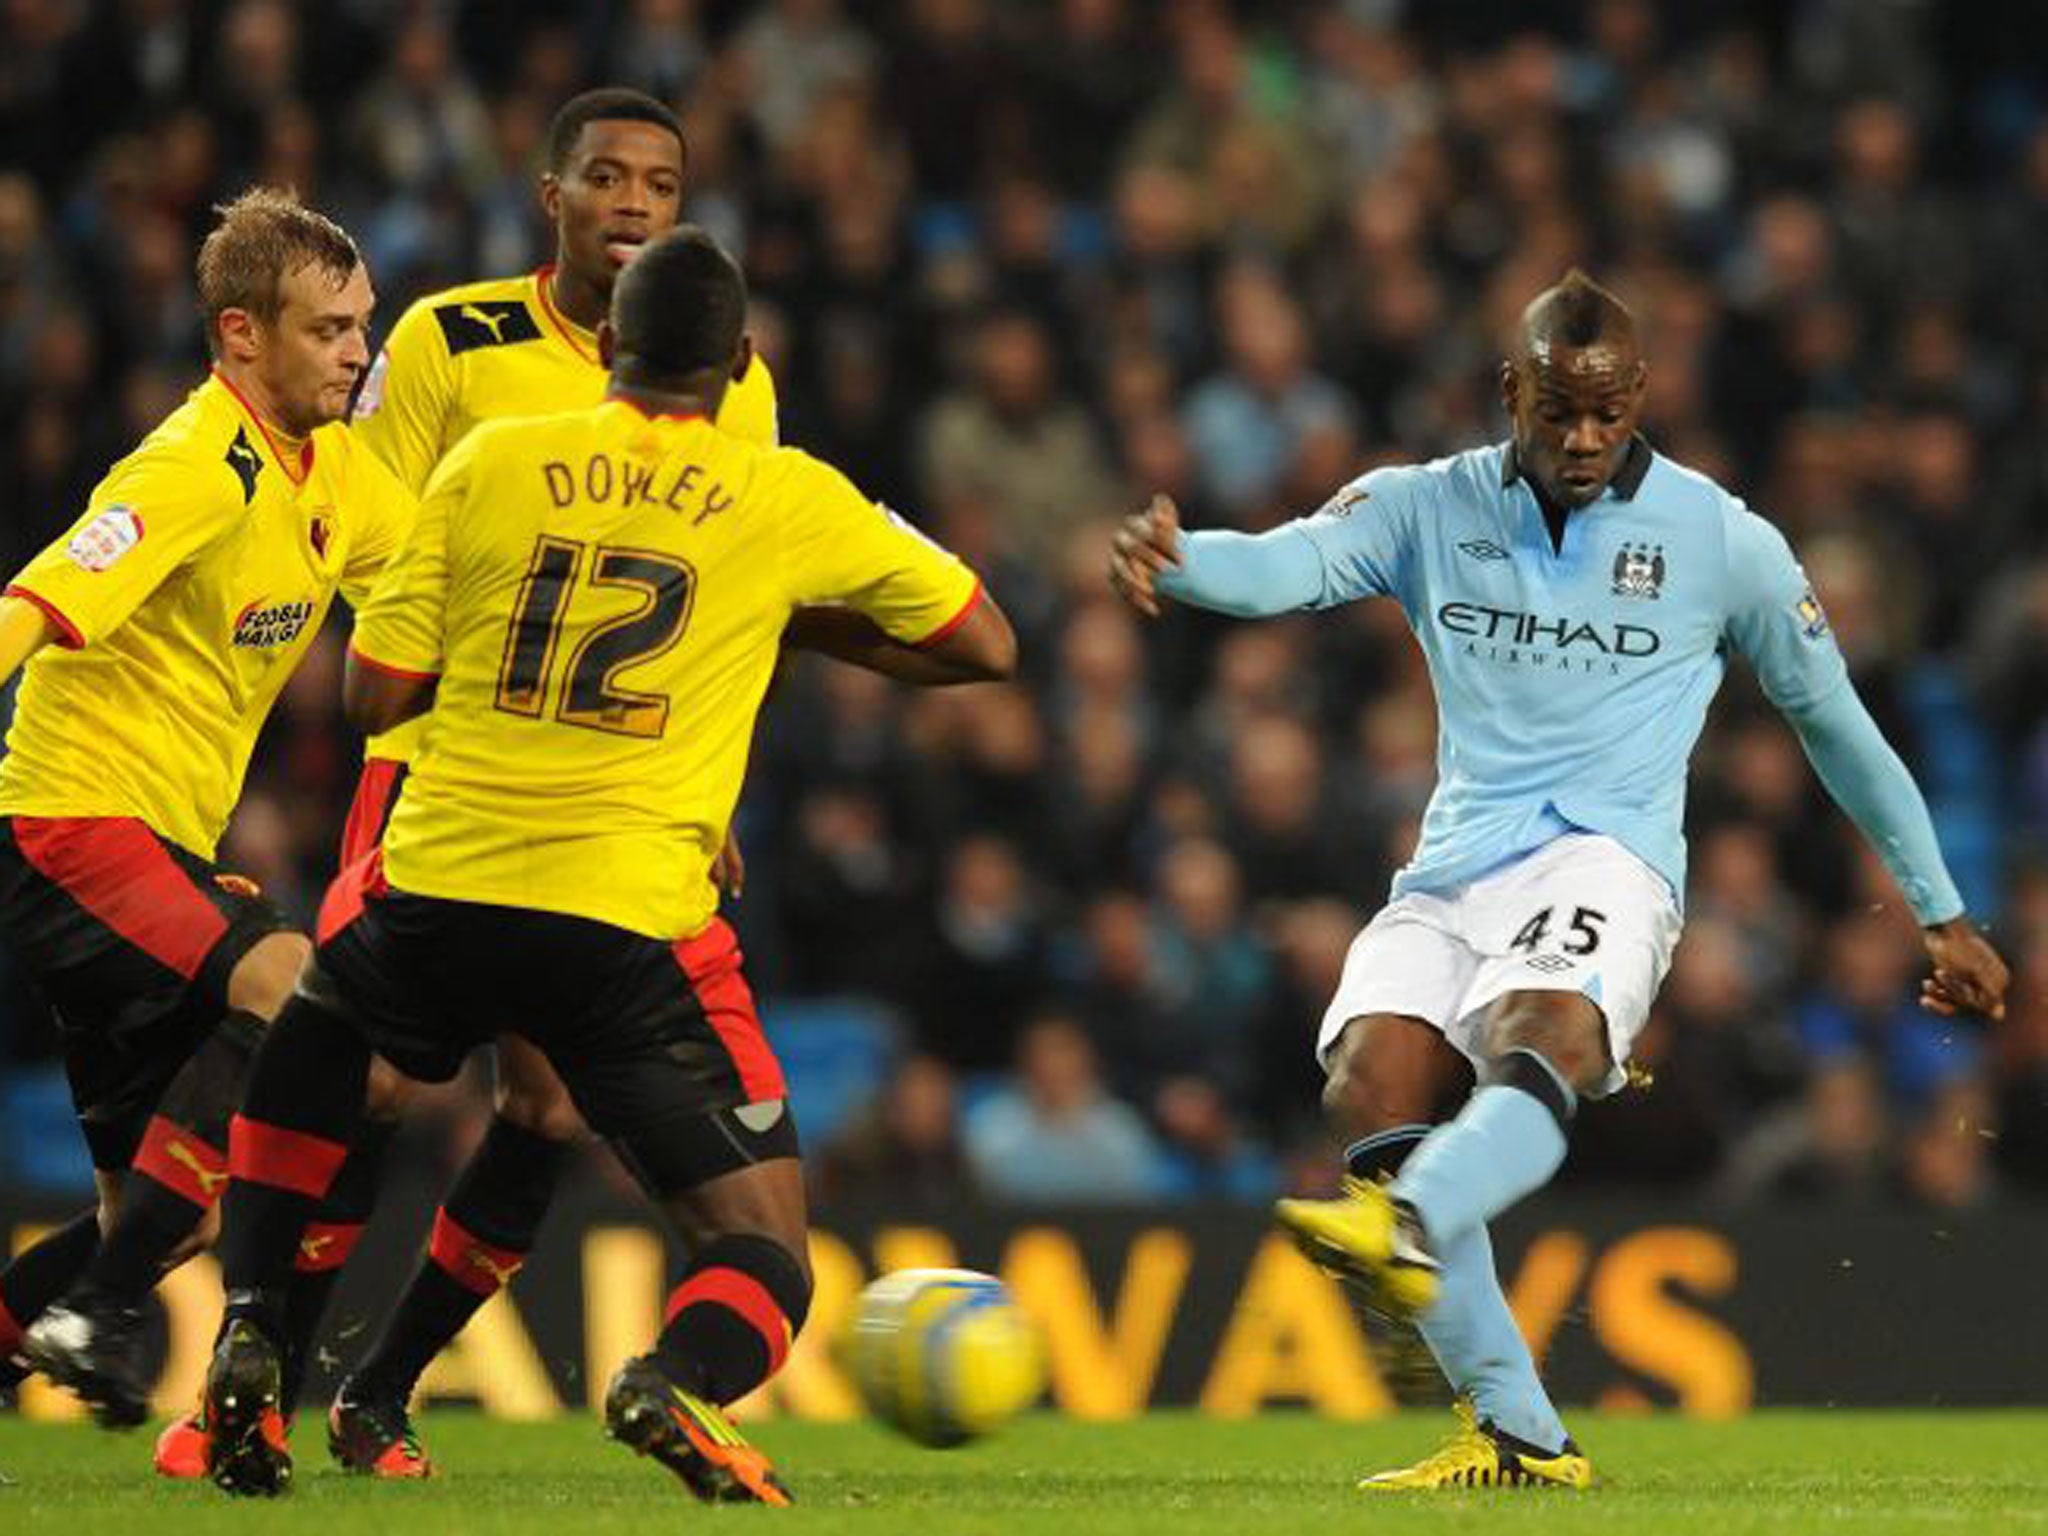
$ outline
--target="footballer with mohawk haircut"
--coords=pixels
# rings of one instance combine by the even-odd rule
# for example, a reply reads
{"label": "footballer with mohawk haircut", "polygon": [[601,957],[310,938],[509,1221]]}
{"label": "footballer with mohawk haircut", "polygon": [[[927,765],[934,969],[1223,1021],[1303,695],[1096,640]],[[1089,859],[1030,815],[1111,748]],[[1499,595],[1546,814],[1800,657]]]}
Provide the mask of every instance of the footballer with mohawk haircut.
{"label": "footballer with mohawk haircut", "polygon": [[[1330,1116],[1351,1142],[1341,1198],[1281,1201],[1276,1216],[1303,1249],[1380,1316],[1416,1328],[1458,1397],[1461,1429],[1433,1456],[1362,1481],[1363,1491],[1591,1485],[1594,1472],[1550,1401],[1495,1276],[1487,1224],[1549,1181],[1563,1159],[1578,1101],[1618,1090],[1679,936],[1685,863],[1682,823],[1688,761],[1731,651],[1744,655],[1801,740],[1830,794],[1877,849],[1920,924],[1930,969],[1921,1000],[1932,1012],[2002,1014],[2007,968],[1964,913],[1920,792],[1858,698],[1822,611],[1782,534],[1717,484],[1659,455],[1636,430],[1647,376],[1633,315],[1616,296],[1576,268],[1526,306],[1499,375],[1512,439],[1424,465],[1375,469],[1345,487],[1320,511],[1260,535],[1182,531],[1166,497],[1126,519],[1116,535],[1109,580],[1137,610],[1156,617],[1161,596],[1247,618],[1384,596],[1398,601],[1425,654],[1438,704],[1440,775],[1413,859],[1395,876],[1391,900],[1355,939],[1316,1040]],[[1432,1127],[1435,1105],[1466,1093],[1456,1117]]]}

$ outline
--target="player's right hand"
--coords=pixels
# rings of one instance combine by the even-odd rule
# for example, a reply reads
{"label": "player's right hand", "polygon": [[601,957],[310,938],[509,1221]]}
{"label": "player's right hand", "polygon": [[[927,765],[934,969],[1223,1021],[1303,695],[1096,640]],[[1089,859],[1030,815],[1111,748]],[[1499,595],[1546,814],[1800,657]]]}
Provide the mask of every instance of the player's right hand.
{"label": "player's right hand", "polygon": [[1114,591],[1140,612],[1155,619],[1161,611],[1154,587],[1156,573],[1180,565],[1178,509],[1168,495],[1155,495],[1146,509],[1123,518],[1115,532],[1108,570],[1109,583]]}

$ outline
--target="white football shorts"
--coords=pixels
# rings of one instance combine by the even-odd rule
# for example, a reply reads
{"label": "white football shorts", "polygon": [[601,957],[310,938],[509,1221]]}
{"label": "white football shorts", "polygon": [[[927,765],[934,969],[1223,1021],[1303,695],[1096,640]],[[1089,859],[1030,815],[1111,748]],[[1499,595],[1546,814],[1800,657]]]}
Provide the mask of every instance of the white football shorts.
{"label": "white football shorts", "polygon": [[1393,898],[1354,939],[1318,1035],[1317,1055],[1325,1061],[1349,1020],[1378,1012],[1409,1015],[1430,1023],[1477,1068],[1485,1063],[1483,1028],[1487,1006],[1514,990],[1577,991],[1599,1007],[1605,1019],[1612,1070],[1599,1095],[1612,1093],[1627,1081],[1624,1066],[1670,963],[1683,923],[1671,890],[1660,875],[1613,838],[1591,833],[1570,833],[1448,894],[1409,893]]}

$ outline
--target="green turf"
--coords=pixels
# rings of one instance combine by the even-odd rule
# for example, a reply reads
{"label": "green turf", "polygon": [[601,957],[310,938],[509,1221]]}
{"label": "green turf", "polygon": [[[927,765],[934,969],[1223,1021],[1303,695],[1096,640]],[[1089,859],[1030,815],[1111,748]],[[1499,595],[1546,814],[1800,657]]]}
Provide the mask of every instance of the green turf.
{"label": "green turf", "polygon": [[924,1536],[1016,1532],[1063,1536],[1158,1532],[1182,1536],[1308,1536],[1321,1531],[1649,1532],[1654,1536],[1736,1536],[1749,1532],[2048,1532],[2048,1414],[1773,1412],[1726,1424],[1574,1414],[1574,1423],[1606,1481],[1594,1494],[1479,1493],[1370,1499],[1351,1490],[1357,1474],[1431,1449],[1449,1417],[1422,1413],[1357,1427],[1281,1412],[1241,1425],[1176,1414],[1102,1427],[1041,1415],[982,1445],[951,1452],[925,1452],[867,1425],[765,1424],[756,1431],[802,1500],[795,1511],[699,1510],[656,1468],[603,1441],[589,1419],[511,1426],[443,1410],[422,1423],[446,1475],[426,1485],[379,1485],[331,1473],[316,1435],[301,1433],[301,1475],[295,1494],[274,1504],[232,1502],[209,1486],[167,1485],[148,1473],[149,1435],[113,1437],[87,1427],[0,1422],[0,1530],[70,1535],[161,1530],[179,1536],[284,1530],[328,1536],[412,1536],[416,1533],[659,1531],[773,1519],[778,1530]]}

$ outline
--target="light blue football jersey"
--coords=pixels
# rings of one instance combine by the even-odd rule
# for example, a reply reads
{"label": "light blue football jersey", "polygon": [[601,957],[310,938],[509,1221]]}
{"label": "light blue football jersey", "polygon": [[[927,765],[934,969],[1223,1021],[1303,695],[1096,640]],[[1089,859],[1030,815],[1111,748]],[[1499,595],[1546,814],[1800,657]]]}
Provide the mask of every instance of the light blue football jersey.
{"label": "light blue football jersey", "polygon": [[1398,600],[1426,655],[1439,709],[1438,779],[1414,858],[1396,877],[1394,891],[1445,891],[1578,827],[1614,837],[1661,874],[1681,899],[1686,885],[1682,823],[1688,761],[1732,649],[1746,657],[1775,705],[1794,712],[1848,685],[1845,665],[1802,569],[1779,531],[1709,479],[1669,461],[1638,438],[1603,496],[1565,518],[1561,547],[1554,548],[1537,496],[1517,472],[1511,443],[1482,448],[1423,465],[1376,469],[1351,482],[1316,513],[1292,525],[1311,542],[1323,566],[1318,608],[1379,595]]}

